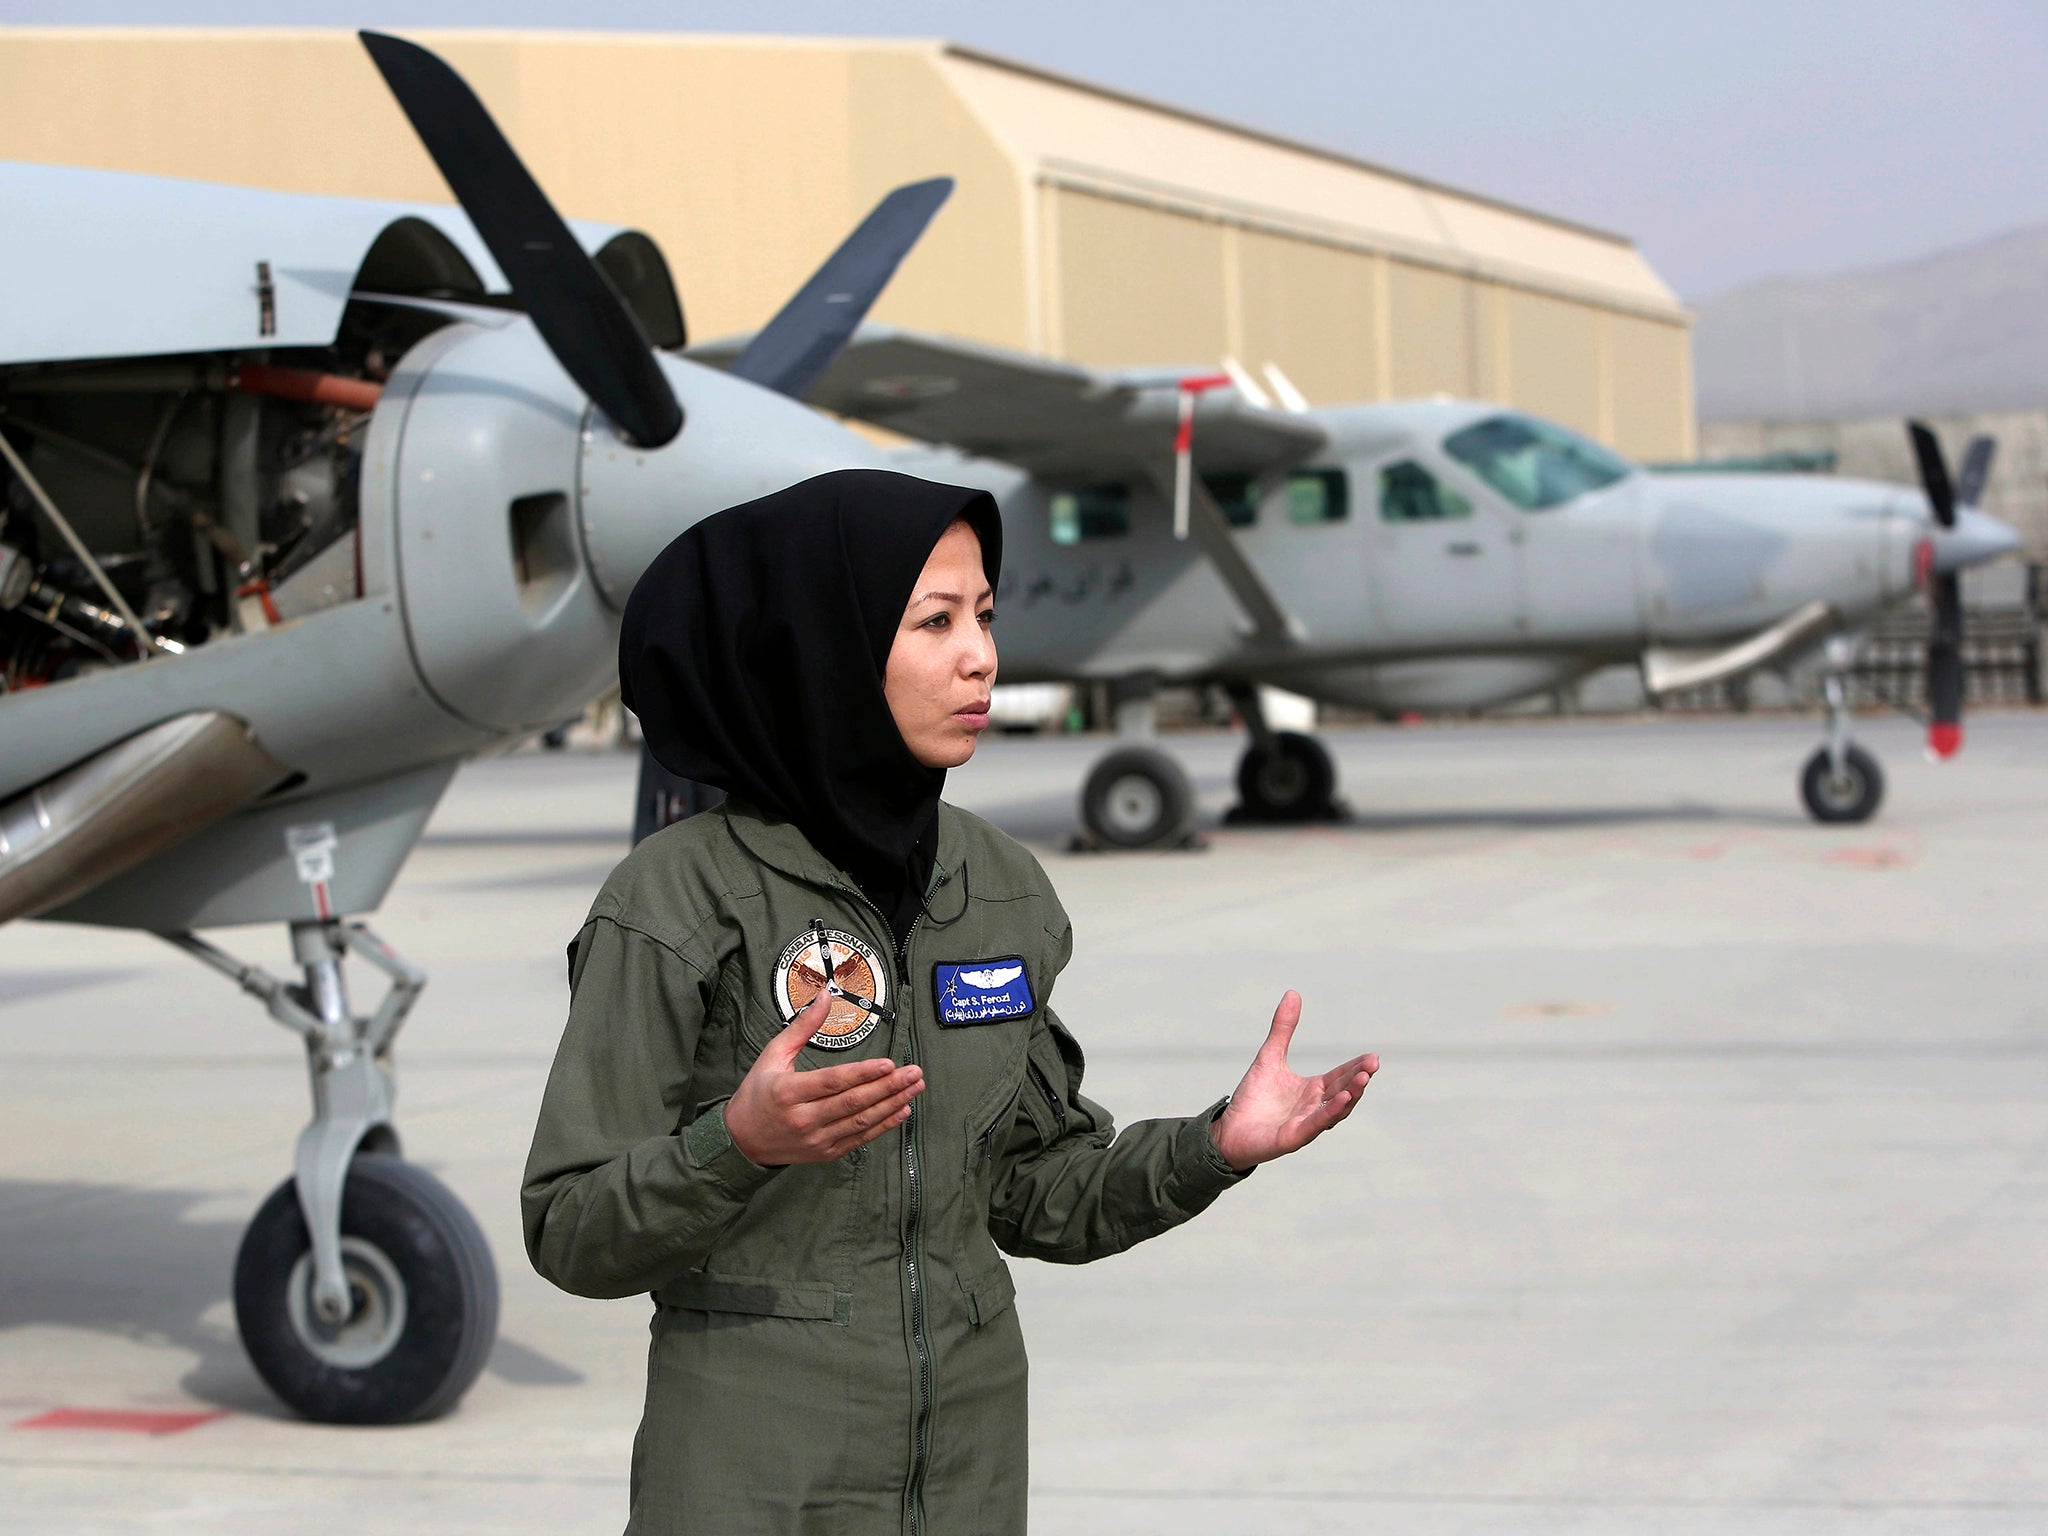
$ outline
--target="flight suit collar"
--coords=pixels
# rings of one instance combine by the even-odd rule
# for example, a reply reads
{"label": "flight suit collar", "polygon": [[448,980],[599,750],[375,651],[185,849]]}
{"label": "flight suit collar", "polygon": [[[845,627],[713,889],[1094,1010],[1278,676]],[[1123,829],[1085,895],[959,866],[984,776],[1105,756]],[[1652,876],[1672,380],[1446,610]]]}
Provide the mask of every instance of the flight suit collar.
{"label": "flight suit collar", "polygon": [[[795,824],[774,817],[740,797],[730,795],[712,814],[723,815],[736,842],[754,858],[792,878],[835,890],[857,892],[857,883],[812,845]],[[939,808],[935,880],[943,883],[959,865],[961,832],[953,809],[942,802]]]}

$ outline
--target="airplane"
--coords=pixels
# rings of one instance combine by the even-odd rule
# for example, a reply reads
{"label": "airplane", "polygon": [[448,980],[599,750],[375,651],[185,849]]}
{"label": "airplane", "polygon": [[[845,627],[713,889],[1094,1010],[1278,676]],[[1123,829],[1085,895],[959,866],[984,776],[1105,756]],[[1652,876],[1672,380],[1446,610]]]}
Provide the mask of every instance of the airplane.
{"label": "airplane", "polygon": [[[1271,393],[1233,359],[1222,370],[1100,369],[967,341],[867,323],[803,393],[816,406],[909,438],[891,467],[991,490],[1005,514],[1005,561],[999,604],[1004,682],[1109,681],[1121,740],[1085,778],[1080,821],[1097,847],[1170,847],[1190,839],[1194,796],[1185,772],[1153,739],[1153,700],[1162,684],[1221,685],[1249,729],[1236,781],[1245,820],[1314,820],[1338,815],[1334,763],[1314,736],[1267,726],[1258,685],[1385,712],[1468,711],[1558,689],[1611,662],[1636,663],[1653,698],[1822,654],[1827,736],[1800,773],[1801,800],[1816,821],[1854,824],[1874,814],[1884,794],[1881,765],[1852,739],[1844,678],[1861,634],[1881,610],[1924,589],[1932,599],[1929,750],[1946,757],[1961,745],[1960,572],[2016,549],[2016,533],[1975,506],[1991,467],[1991,440],[1975,442],[1954,485],[1931,431],[1911,424],[1924,495],[1889,485],[1795,475],[1657,474],[1553,422],[1489,403],[1440,398],[1312,409],[1278,368],[1266,366]],[[690,354],[712,364],[738,356],[745,337],[700,344]]]}
{"label": "airplane", "polygon": [[[314,1108],[287,1178],[258,1209],[240,1244],[232,1283],[238,1329],[252,1364],[283,1401],[313,1420],[389,1424],[448,1411],[481,1370],[495,1337],[498,1281],[482,1232],[451,1191],[399,1154],[392,1043],[426,980],[367,925],[460,763],[574,715],[611,687],[624,600],[653,555],[699,517],[830,469],[876,462],[869,442],[791,398],[843,343],[952,188],[943,177],[892,192],[724,372],[684,359],[684,315],[660,250],[641,232],[562,220],[460,76],[424,48],[370,32],[362,42],[458,200],[459,208],[301,196],[49,166],[0,164],[0,194],[18,233],[0,254],[9,293],[34,296],[0,323],[0,917],[114,925],[156,934],[233,981],[305,1042]],[[236,959],[193,930],[271,922],[288,925],[299,980]],[[381,971],[389,988],[368,1013],[351,1005],[344,961]]]}

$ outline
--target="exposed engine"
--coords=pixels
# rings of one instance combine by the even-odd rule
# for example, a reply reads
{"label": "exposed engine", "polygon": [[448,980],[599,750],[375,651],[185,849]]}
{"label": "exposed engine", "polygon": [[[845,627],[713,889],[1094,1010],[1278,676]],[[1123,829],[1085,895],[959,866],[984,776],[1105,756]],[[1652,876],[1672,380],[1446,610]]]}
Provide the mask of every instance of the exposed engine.
{"label": "exposed engine", "polygon": [[144,647],[175,655],[225,635],[257,630],[362,596],[357,487],[363,440],[382,382],[405,351],[445,320],[433,312],[380,302],[352,303],[333,347],[270,353],[29,366],[0,374],[0,692],[60,682],[85,670],[133,661]]}

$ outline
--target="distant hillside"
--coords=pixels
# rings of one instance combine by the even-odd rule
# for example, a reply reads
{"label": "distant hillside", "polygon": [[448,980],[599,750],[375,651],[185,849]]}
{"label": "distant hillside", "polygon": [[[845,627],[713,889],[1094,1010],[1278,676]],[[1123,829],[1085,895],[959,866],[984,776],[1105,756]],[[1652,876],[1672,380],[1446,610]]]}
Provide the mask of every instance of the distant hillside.
{"label": "distant hillside", "polygon": [[2048,408],[2048,227],[2043,225],[1907,263],[1834,276],[1766,281],[1696,303],[1695,353],[1698,407],[1702,420],[1845,418],[1911,412],[1940,414]]}

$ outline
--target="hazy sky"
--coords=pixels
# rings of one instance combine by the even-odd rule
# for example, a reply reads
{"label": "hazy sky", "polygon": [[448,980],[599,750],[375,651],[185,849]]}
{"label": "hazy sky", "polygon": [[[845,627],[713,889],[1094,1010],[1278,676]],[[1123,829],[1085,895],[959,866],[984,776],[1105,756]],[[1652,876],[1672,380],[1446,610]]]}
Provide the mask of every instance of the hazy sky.
{"label": "hazy sky", "polygon": [[534,0],[269,0],[0,0],[0,19],[38,23],[386,25],[609,28],[941,36],[1332,147],[1632,235],[1682,296],[1695,299],[1764,276],[1834,270],[1900,259],[2048,219],[2048,0],[1800,0],[1606,4],[1585,0],[1444,0],[1391,6],[1351,0],[1181,0],[1011,0],[1001,5],[894,0],[840,6],[816,0],[578,0],[573,6]]}

